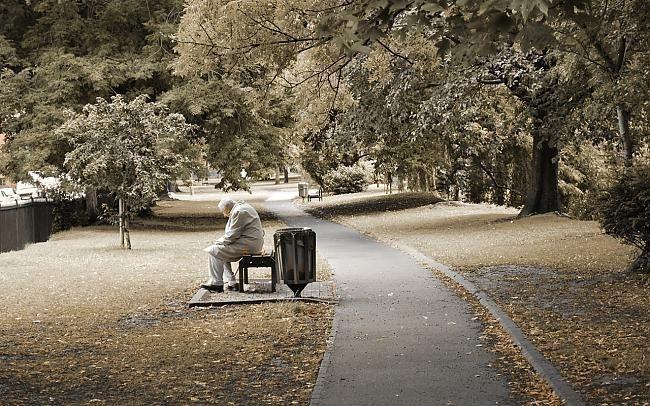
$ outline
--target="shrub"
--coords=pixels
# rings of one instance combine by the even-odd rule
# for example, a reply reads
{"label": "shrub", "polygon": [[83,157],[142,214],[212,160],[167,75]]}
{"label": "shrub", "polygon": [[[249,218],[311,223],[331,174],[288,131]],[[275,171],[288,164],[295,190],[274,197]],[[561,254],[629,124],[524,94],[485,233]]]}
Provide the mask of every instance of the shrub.
{"label": "shrub", "polygon": [[48,196],[51,200],[53,205],[52,217],[52,222],[53,232],[63,231],[71,228],[75,226],[88,225],[90,221],[86,211],[85,202],[84,198],[65,192],[59,189],[48,190]]}
{"label": "shrub", "polygon": [[607,234],[620,238],[626,243],[635,246],[640,250],[640,254],[629,269],[644,272],[650,272],[650,165],[645,164],[630,169],[623,173],[611,188],[604,193],[599,200],[599,216],[601,224]]}
{"label": "shrub", "polygon": [[323,185],[325,189],[334,193],[335,194],[354,193],[363,191],[369,183],[369,177],[367,171],[360,166],[355,166],[349,167],[345,166],[341,166],[336,169],[329,171],[323,178]]}

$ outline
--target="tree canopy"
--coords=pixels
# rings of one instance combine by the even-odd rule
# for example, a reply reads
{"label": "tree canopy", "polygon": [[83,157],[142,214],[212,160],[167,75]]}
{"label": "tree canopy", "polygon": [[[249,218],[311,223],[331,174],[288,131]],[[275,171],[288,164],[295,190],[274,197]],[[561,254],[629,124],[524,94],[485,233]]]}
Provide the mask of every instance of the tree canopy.
{"label": "tree canopy", "polygon": [[86,105],[81,114],[72,113],[70,117],[57,131],[57,135],[70,143],[70,151],[65,154],[64,169],[65,179],[82,190],[91,188],[107,190],[124,204],[121,222],[153,203],[170,180],[178,178],[187,179],[192,172],[197,173],[202,169],[201,148],[192,142],[191,133],[192,128],[181,114],[175,113],[169,114],[166,107],[160,103],[148,103],[145,95],[128,102],[121,96],[114,96],[110,102],[99,97],[95,104]]}

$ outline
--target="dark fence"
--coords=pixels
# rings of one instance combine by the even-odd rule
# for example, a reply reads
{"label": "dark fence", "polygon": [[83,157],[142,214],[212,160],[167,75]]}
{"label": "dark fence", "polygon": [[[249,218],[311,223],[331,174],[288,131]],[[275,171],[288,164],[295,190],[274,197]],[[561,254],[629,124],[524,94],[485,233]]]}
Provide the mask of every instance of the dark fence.
{"label": "dark fence", "polygon": [[53,207],[51,203],[43,199],[38,200],[20,201],[10,205],[0,205],[0,253],[15,250],[20,250],[30,243],[44,242],[48,240],[52,232],[52,211]]}

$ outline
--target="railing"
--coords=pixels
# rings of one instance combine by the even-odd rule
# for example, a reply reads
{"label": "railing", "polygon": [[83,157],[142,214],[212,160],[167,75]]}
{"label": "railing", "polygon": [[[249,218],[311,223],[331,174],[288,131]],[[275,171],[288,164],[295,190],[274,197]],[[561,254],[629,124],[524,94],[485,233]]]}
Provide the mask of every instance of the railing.
{"label": "railing", "polygon": [[45,198],[29,199],[30,200],[0,201],[0,253],[23,249],[27,244],[47,241],[52,231],[52,203]]}

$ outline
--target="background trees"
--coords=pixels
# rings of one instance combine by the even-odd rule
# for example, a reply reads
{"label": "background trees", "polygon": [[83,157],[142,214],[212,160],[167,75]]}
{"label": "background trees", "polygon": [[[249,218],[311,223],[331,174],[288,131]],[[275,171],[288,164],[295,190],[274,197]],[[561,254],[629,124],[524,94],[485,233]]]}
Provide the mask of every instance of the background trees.
{"label": "background trees", "polygon": [[311,90],[299,106],[310,114],[294,114],[305,148],[303,165],[319,183],[327,173],[364,159],[373,162],[376,174],[412,189],[435,189],[453,198],[523,205],[521,215],[569,210],[582,216],[593,216],[595,197],[618,171],[623,171],[647,150],[647,95],[648,35],[645,29],[650,11],[638,1],[596,0],[391,1],[369,0],[350,2],[323,1],[215,2],[190,1],[179,31],[179,60],[196,72],[215,72],[231,76],[232,66],[268,66],[251,86],[306,86]]}
{"label": "background trees", "polygon": [[273,96],[258,104],[249,93],[260,66],[239,70],[236,81],[228,81],[211,73],[186,80],[172,75],[176,31],[184,10],[182,0],[89,0],[81,2],[70,0],[15,0],[0,3],[1,20],[0,28],[0,131],[7,135],[6,153],[0,161],[0,171],[17,180],[29,178],[28,171],[39,171],[53,176],[62,171],[65,153],[69,151],[69,145],[55,135],[55,129],[65,121],[64,109],[81,111],[82,107],[100,97],[107,99],[120,93],[130,100],[144,93],[152,100],[164,99],[172,109],[185,115],[191,123],[201,124],[199,133],[207,142],[206,160],[221,172],[224,187],[243,187],[240,171],[244,168],[253,176],[283,163],[287,157],[284,128],[287,120],[282,101]]}
{"label": "background trees", "polygon": [[0,53],[3,71],[0,80],[0,129],[9,136],[1,169],[19,179],[29,170],[59,171],[70,146],[51,133],[63,120],[62,107],[78,109],[95,98],[124,93],[129,99],[143,93],[163,101],[197,127],[197,134],[205,143],[205,160],[222,174],[221,188],[246,188],[241,169],[253,176],[267,173],[281,165],[297,161],[295,151],[300,150],[300,162],[319,184],[362,163],[373,165],[375,179],[413,190],[434,190],[451,198],[522,206],[522,214],[565,211],[588,218],[595,216],[595,197],[637,165],[644,165],[648,154],[648,22],[650,13],[642,0],[425,0],[403,1],[364,0],[352,2],[329,0],[272,1],[192,0],[182,4],[175,0],[140,2],[132,0],[4,2],[2,8],[7,21],[0,29]]}
{"label": "background trees", "polygon": [[3,23],[0,27],[3,48],[13,56],[3,67],[0,88],[4,103],[1,120],[1,131],[7,134],[9,141],[6,146],[8,158],[0,164],[3,172],[17,179],[27,178],[27,171],[42,171],[53,175],[62,168],[66,145],[54,137],[54,129],[65,120],[64,110],[70,108],[78,111],[97,97],[108,97],[115,94],[127,94],[130,98],[143,93],[154,97],[170,87],[173,80],[167,67],[172,55],[168,35],[173,34],[179,14],[182,10],[182,2],[175,0],[160,0],[145,2],[129,0],[91,0],[82,2],[72,1],[36,0],[3,2]]}

